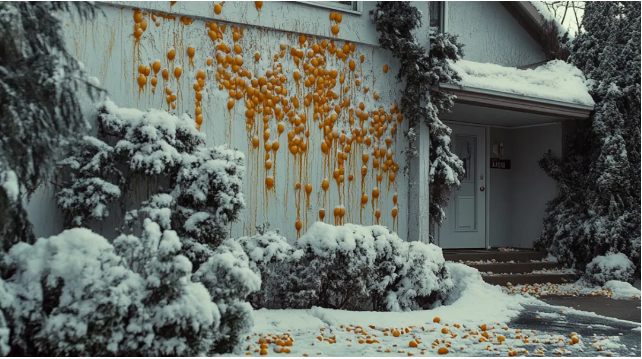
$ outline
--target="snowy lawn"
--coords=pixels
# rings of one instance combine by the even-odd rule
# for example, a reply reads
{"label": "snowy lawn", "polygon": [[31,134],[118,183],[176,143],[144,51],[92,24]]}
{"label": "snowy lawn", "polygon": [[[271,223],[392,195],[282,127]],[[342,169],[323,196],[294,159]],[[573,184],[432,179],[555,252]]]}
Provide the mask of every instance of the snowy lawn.
{"label": "snowy lawn", "polygon": [[599,345],[617,345],[617,338],[595,337],[584,339],[581,335],[570,332],[562,334],[512,328],[508,324],[530,305],[549,306],[532,297],[505,294],[498,286],[488,285],[481,280],[477,271],[461,264],[447,263],[448,269],[453,277],[458,298],[449,304],[430,310],[402,312],[358,312],[318,308],[295,310],[269,310],[263,309],[254,311],[255,327],[240,348],[244,355],[340,356],[410,356],[417,355],[432,356],[442,354],[461,356],[470,355],[496,356],[535,355],[559,355],[598,350]]}

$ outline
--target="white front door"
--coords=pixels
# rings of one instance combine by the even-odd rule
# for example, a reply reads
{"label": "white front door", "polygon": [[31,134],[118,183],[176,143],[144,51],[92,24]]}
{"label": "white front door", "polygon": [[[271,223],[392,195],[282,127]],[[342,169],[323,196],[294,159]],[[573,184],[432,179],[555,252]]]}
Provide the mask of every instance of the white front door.
{"label": "white front door", "polygon": [[446,218],[439,229],[439,245],[443,248],[486,248],[486,242],[486,156],[485,127],[456,125],[452,124],[451,147],[463,162],[465,171],[460,188],[451,193],[450,200],[446,210]]}

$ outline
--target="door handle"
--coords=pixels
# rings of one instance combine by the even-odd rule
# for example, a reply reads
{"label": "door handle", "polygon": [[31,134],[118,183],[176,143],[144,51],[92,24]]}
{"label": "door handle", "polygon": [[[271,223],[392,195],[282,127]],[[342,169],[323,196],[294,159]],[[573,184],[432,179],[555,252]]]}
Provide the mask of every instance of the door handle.
{"label": "door handle", "polygon": [[483,192],[485,191],[485,186],[482,185],[480,188],[480,191]]}

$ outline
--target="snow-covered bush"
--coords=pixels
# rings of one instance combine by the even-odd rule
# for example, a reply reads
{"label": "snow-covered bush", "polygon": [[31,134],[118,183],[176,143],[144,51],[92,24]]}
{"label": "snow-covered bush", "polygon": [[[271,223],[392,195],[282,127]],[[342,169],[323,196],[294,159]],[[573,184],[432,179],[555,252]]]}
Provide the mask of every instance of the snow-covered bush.
{"label": "snow-covered bush", "polygon": [[244,169],[243,163],[244,157],[241,152],[231,150],[223,146],[212,148],[201,147],[192,153],[185,156],[177,176],[175,188],[173,194],[176,198],[177,210],[173,222],[180,224],[176,226],[180,233],[196,242],[214,247],[219,245],[226,237],[229,224],[237,220],[240,212],[244,205],[244,198],[242,192]]}
{"label": "snow-covered bush", "polygon": [[396,234],[381,226],[363,226],[352,224],[337,226],[316,222],[291,247],[285,241],[272,233],[242,239],[256,266],[260,269],[265,268],[265,263],[270,263],[267,273],[263,272],[264,284],[261,295],[267,299],[263,303],[273,307],[306,308],[317,306],[355,310],[406,310],[428,307],[438,302],[452,287],[452,283],[444,266],[445,262],[440,249],[432,244],[402,241]]}
{"label": "snow-covered bush", "polygon": [[8,310],[11,333],[12,355],[110,355],[117,353],[125,335],[127,317],[140,301],[142,284],[141,278],[126,268],[106,239],[86,229],[73,229],[49,238],[41,238],[34,244],[19,243],[12,247],[3,264],[11,275],[5,281],[5,285],[11,293],[12,299]]}
{"label": "snow-covered bush", "polygon": [[590,283],[602,286],[607,282],[613,280],[627,282],[632,282],[634,278],[635,266],[631,260],[625,255],[621,253],[611,253],[604,256],[597,256],[586,266],[585,277]]}
{"label": "snow-covered bush", "polygon": [[181,244],[176,232],[169,230],[162,230],[160,226],[149,219],[145,219],[143,232],[140,238],[130,235],[121,235],[114,241],[114,245],[123,256],[127,265],[142,277],[145,290],[140,310],[135,317],[135,321],[129,324],[126,339],[126,350],[148,356],[187,356],[208,354],[215,342],[220,316],[219,310],[203,284],[190,279],[192,275],[192,264],[185,256],[181,255]]}
{"label": "snow-covered bush", "polygon": [[251,293],[248,299],[254,308],[284,308],[287,306],[283,302],[283,294],[290,289],[291,282],[285,283],[284,279],[291,275],[290,272],[297,260],[299,260],[303,252],[296,249],[288,243],[287,239],[278,233],[278,231],[266,231],[261,228],[257,228],[258,232],[256,235],[238,238],[237,242],[242,246],[250,261],[250,265],[253,271],[260,273],[261,279],[261,290]]}
{"label": "snow-covered bush", "polygon": [[113,243],[129,268],[141,277],[146,291],[139,312],[140,322],[130,327],[127,337],[131,352],[146,355],[198,355],[229,352],[238,344],[241,337],[252,326],[251,307],[245,300],[247,296],[261,287],[260,277],[250,268],[250,263],[242,248],[236,243],[225,240],[230,223],[235,221],[244,205],[242,190],[244,169],[242,153],[222,146],[211,148],[206,146],[203,134],[197,131],[193,120],[187,115],[177,116],[158,110],[144,111],[122,108],[107,100],[99,109],[97,137],[86,136],[71,151],[69,157],[61,162],[67,178],[58,194],[58,203],[70,219],[68,225],[93,223],[110,217],[123,223],[122,234]]}
{"label": "snow-covered bush", "polygon": [[193,279],[202,283],[209,291],[213,299],[218,305],[221,315],[221,325],[216,335],[215,352],[222,353],[231,352],[239,343],[242,335],[250,330],[253,324],[252,315],[252,306],[243,300],[251,293],[257,291],[261,288],[261,280],[258,274],[251,269],[249,260],[242,247],[233,240],[226,240],[216,249],[214,253],[199,269],[194,275]]}
{"label": "snow-covered bush", "polygon": [[[120,108],[107,99],[100,109],[97,119],[98,137],[86,136],[73,147],[68,157],[61,163],[67,178],[58,194],[58,203],[69,219],[68,225],[88,224],[90,220],[104,220],[108,215],[110,206],[114,207],[117,200],[122,207],[129,207],[125,220],[129,231],[136,231],[148,215],[165,229],[174,229],[182,240],[184,253],[193,263],[195,271],[211,253],[207,249],[214,249],[225,239],[228,225],[236,220],[244,204],[242,185],[244,170],[242,153],[223,146],[211,148],[206,146],[203,134],[198,131],[189,115],[175,116],[164,111],[153,109],[145,112],[135,109]],[[141,183],[156,184],[157,188],[145,189],[150,192],[150,197],[132,205]]]}
{"label": "snow-covered bush", "polygon": [[220,317],[218,308],[203,285],[191,280],[191,263],[180,253],[180,242],[174,231],[162,231],[156,223],[146,219],[143,233],[140,238],[130,235],[122,235],[111,244],[103,237],[83,228],[67,230],[56,236],[41,238],[33,245],[22,243],[13,246],[3,264],[6,271],[11,274],[6,280],[6,288],[10,290],[9,315],[12,354],[72,356],[106,355],[185,356],[201,355],[209,353],[215,342]]}
{"label": "snow-covered bush", "polygon": [[395,286],[388,289],[386,300],[386,306],[388,310],[398,311],[405,309],[416,309],[428,307],[443,299],[443,295],[453,288],[453,284],[444,266],[444,258],[441,249],[435,245],[416,241],[414,242],[403,242],[408,244],[404,246],[405,254],[402,258],[407,259],[397,274],[399,279]]}

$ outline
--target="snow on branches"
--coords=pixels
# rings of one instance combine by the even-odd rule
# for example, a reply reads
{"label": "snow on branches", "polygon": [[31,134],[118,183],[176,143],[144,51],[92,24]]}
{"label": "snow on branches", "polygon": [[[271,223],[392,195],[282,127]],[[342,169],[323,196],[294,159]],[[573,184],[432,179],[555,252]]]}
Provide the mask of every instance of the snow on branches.
{"label": "snow on branches", "polygon": [[[194,126],[194,122],[188,115],[176,116],[154,109],[148,111],[120,108],[107,99],[100,109],[97,118],[97,137],[85,136],[71,149],[68,157],[61,162],[65,179],[57,195],[58,203],[67,216],[69,226],[91,225],[111,217],[117,223],[123,223],[122,234],[113,241],[114,250],[120,258],[123,266],[137,274],[142,293],[137,314],[141,319],[120,336],[128,340],[116,351],[104,350],[105,355],[202,355],[231,352],[252,325],[251,308],[244,298],[260,288],[261,279],[250,267],[250,262],[239,244],[226,240],[230,224],[237,219],[244,204],[242,189],[244,170],[244,154],[224,146],[206,147],[204,137]],[[97,353],[77,351],[93,355]]]}
{"label": "snow on branches", "polygon": [[383,226],[363,226],[352,224],[335,226],[316,221],[304,235],[291,244],[276,232],[270,231],[250,237],[243,237],[238,240],[248,254],[253,267],[260,269],[262,280],[262,290],[250,297],[253,305],[272,308],[308,308],[315,306],[352,310],[396,311],[426,308],[436,304],[446,296],[452,287],[452,282],[445,268],[444,258],[439,247],[421,242],[406,242]]}
{"label": "snow on branches", "polygon": [[84,228],[70,229],[50,238],[40,238],[33,246],[22,242],[11,249],[4,263],[5,270],[13,274],[6,279],[5,288],[14,299],[5,305],[12,331],[11,355],[104,356],[128,356],[132,355],[169,356],[203,355],[216,343],[220,316],[218,307],[202,284],[191,280],[191,263],[180,253],[181,244],[174,231],[161,231],[156,223],[146,220],[142,236],[121,235],[112,244],[103,237]]}
{"label": "snow on branches", "polygon": [[582,24],[583,31],[573,40],[569,61],[583,71],[587,79],[589,91],[595,102],[595,110],[588,121],[581,122],[571,138],[563,160],[547,154],[541,162],[542,167],[559,183],[560,193],[548,206],[542,234],[537,245],[546,249],[565,263],[583,269],[594,257],[612,253],[624,253],[635,264],[639,274],[640,252],[640,37],[640,4],[625,2],[587,2]]}
{"label": "snow on branches", "polygon": [[94,97],[99,91],[84,73],[81,65],[66,49],[59,12],[75,12],[83,19],[92,18],[95,12],[95,5],[85,2],[0,2],[0,26],[4,34],[0,38],[0,126],[0,219],[0,251],[6,250],[13,244],[20,241],[33,242],[34,236],[23,206],[22,198],[33,193],[53,169],[60,148],[70,138],[86,131],[88,127],[81,111],[82,99],[87,96]]}
{"label": "snow on branches", "polygon": [[464,172],[463,163],[450,149],[450,141],[451,129],[438,118],[439,114],[450,111],[454,104],[454,96],[439,90],[439,83],[454,82],[459,80],[457,73],[451,68],[447,60],[456,61],[462,57],[462,44],[458,43],[456,36],[444,33],[430,32],[430,47],[428,51],[419,44],[413,33],[421,24],[421,12],[408,2],[393,2],[383,1],[377,3],[376,9],[372,11],[373,20],[379,33],[379,42],[383,48],[390,50],[400,63],[398,78],[406,82],[401,101],[401,108],[409,122],[410,127],[407,136],[409,143],[408,156],[415,156],[416,125],[424,123],[429,127],[430,139],[430,218],[433,223],[441,223],[445,217],[444,208],[448,201],[450,191],[459,185]]}
{"label": "snow on branches", "polygon": [[[135,230],[138,219],[142,213],[154,219],[165,229],[174,229],[184,241],[197,243],[186,243],[186,248],[191,248],[199,244],[215,248],[225,238],[229,224],[236,220],[240,211],[244,206],[242,183],[244,172],[244,154],[221,146],[211,148],[205,146],[204,136],[196,130],[188,115],[175,116],[163,111],[153,109],[146,112],[134,109],[119,108],[108,99],[101,108],[98,117],[98,137],[86,136],[74,147],[69,157],[60,162],[68,176],[57,196],[59,205],[68,217],[68,225],[85,225],[92,220],[104,220],[116,201],[125,202],[126,193],[135,191],[138,178],[151,183],[159,183],[159,191],[143,201],[140,208],[131,208],[125,219],[131,230]],[[191,261],[200,256],[192,253],[185,253]],[[194,264],[197,268],[203,259]]]}

